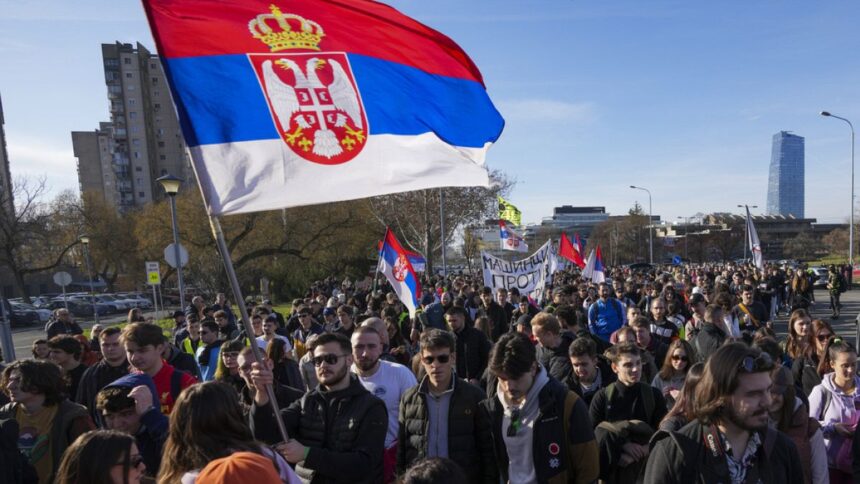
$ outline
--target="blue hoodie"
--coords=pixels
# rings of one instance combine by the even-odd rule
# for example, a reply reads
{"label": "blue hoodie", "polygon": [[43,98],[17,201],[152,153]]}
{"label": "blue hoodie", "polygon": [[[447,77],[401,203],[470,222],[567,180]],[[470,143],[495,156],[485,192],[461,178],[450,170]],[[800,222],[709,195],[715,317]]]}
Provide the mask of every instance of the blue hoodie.
{"label": "blue hoodie", "polygon": [[119,387],[124,387],[130,390],[137,386],[144,385],[148,387],[153,399],[153,407],[140,416],[140,427],[134,436],[139,450],[146,466],[146,474],[152,476],[156,475],[160,466],[162,449],[167,436],[169,419],[161,411],[157,391],[153,380],[149,375],[142,373],[131,373],[116,380],[104,388]]}

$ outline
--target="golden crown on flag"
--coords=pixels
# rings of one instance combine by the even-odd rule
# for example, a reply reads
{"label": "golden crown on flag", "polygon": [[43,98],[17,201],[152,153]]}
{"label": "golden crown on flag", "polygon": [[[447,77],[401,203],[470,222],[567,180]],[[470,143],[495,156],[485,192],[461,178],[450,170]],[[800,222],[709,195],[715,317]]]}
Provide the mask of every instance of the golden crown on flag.
{"label": "golden crown on flag", "polygon": [[325,33],[319,24],[295,14],[285,14],[273,3],[270,7],[271,13],[260,14],[250,21],[248,26],[252,35],[269,46],[272,52],[276,52],[291,49],[300,49],[319,50],[319,44]]}

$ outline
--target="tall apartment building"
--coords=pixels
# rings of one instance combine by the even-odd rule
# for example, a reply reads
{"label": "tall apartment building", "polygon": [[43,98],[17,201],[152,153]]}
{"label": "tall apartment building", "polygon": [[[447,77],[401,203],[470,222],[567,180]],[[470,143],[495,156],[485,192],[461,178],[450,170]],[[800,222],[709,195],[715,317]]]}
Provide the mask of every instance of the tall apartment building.
{"label": "tall apartment building", "polygon": [[2,98],[0,98],[0,202],[1,208],[7,211],[7,213],[14,213],[14,202],[9,158],[6,143],[2,102]]}
{"label": "tall apartment building", "polygon": [[805,189],[805,165],[804,138],[785,131],[781,131],[773,136],[772,155],[769,171],[769,177],[767,199],[767,215],[775,215],[792,216],[799,219],[804,219]]}
{"label": "tall apartment building", "polygon": [[100,123],[99,129],[92,132],[72,132],[74,152],[78,160],[79,181],[82,193],[88,191],[99,193],[121,211],[146,204],[163,197],[163,191],[155,180],[162,175],[169,173],[193,182],[193,174],[186,156],[185,146],[160,60],[139,43],[135,45],[118,43],[101,45],[110,112],[110,123]]}

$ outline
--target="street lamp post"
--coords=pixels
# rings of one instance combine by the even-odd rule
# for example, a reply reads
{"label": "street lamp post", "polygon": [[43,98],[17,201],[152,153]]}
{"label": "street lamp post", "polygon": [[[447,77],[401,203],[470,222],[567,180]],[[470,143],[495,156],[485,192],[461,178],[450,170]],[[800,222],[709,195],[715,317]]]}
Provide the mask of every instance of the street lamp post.
{"label": "street lamp post", "polygon": [[[849,263],[850,269],[853,273],[854,267],[853,260],[854,252],[853,248],[854,236],[854,210],[855,188],[854,166],[855,154],[855,134],[853,125],[848,119],[834,115],[827,111],[821,111],[820,115],[841,120],[847,123],[851,132],[851,196],[850,213],[849,236]],[[858,341],[860,341],[860,326],[858,326]]]}
{"label": "street lamp post", "polygon": [[91,302],[94,315],[94,323],[99,325],[99,318],[97,306],[95,300],[93,278],[91,269],[90,254],[88,248],[90,240],[88,236],[82,235],[79,239],[83,246],[85,259],[89,281]]}
{"label": "street lamp post", "polygon": [[177,277],[180,299],[180,309],[185,310],[185,296],[180,249],[179,234],[175,198],[178,191],[183,180],[170,174],[167,174],[155,180],[161,184],[169,198],[174,242],[174,255],[176,263]]}
{"label": "street lamp post", "polygon": [[[749,242],[749,234],[745,232],[744,251],[744,264],[746,264],[747,254],[747,249]],[[738,204],[737,207],[740,208],[758,208],[758,206],[756,205],[746,205]]]}
{"label": "street lamp post", "polygon": [[652,198],[651,193],[648,189],[641,187],[630,185],[630,189],[636,189],[645,191],[648,195],[649,199],[649,263],[653,265],[653,230],[652,223],[653,225],[652,215]]}

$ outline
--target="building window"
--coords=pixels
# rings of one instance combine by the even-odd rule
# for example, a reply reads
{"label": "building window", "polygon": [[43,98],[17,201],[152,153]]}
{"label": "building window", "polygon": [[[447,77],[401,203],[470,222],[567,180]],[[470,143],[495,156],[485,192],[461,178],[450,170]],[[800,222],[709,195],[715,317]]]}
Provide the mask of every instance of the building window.
{"label": "building window", "polygon": [[158,78],[156,77],[152,77],[151,80],[153,86],[159,85],[158,84]]}
{"label": "building window", "polygon": [[145,193],[143,192],[138,192],[138,196],[141,198],[144,198],[145,197]]}
{"label": "building window", "polygon": [[131,59],[128,57],[127,57],[123,59],[124,63],[124,64],[129,65],[131,64]]}
{"label": "building window", "polygon": [[164,155],[160,155],[160,160],[166,160],[166,156]]}
{"label": "building window", "polygon": [[130,111],[129,114],[129,118],[132,119],[136,119],[137,115],[138,114],[134,111]]}
{"label": "building window", "polygon": [[127,88],[128,91],[133,91],[135,90],[135,86],[132,84],[130,85],[128,85]]}
{"label": "building window", "polygon": [[154,105],[154,109],[157,110],[159,110],[161,107],[160,103],[155,103]]}
{"label": "building window", "polygon": [[125,75],[125,77],[130,79],[133,78],[133,74],[131,72],[127,72]]}
{"label": "building window", "polygon": [[140,144],[140,140],[136,138],[132,140],[132,141],[133,146],[139,146]]}
{"label": "building window", "polygon": [[140,153],[136,151],[132,153],[134,154],[133,155],[135,159],[139,159],[140,157]]}
{"label": "building window", "polygon": [[160,97],[160,91],[156,90],[154,91],[153,92],[153,96],[156,97]]}
{"label": "building window", "polygon": [[142,172],[142,167],[140,166],[136,166],[135,169],[135,171],[140,172]]}
{"label": "building window", "polygon": [[136,105],[136,99],[130,98],[128,101],[129,106],[133,106]]}

